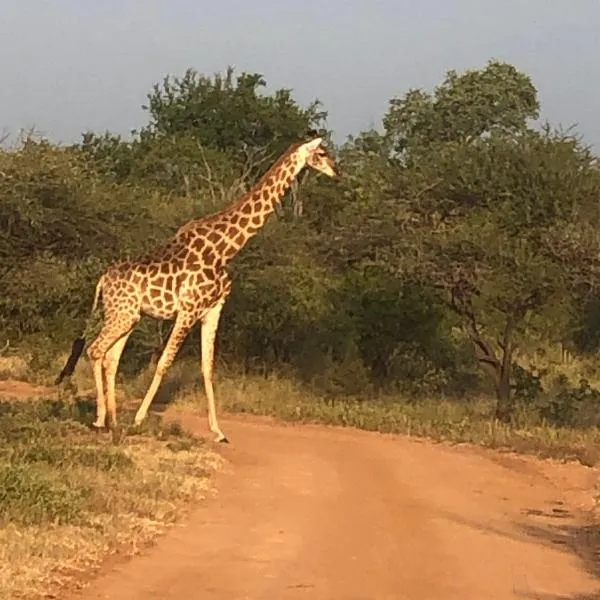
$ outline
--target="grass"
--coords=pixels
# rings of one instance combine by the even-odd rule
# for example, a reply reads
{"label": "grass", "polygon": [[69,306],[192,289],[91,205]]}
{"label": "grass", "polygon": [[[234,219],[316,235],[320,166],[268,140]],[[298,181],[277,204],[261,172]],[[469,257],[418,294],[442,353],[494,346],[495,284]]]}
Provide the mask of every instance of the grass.
{"label": "grass", "polygon": [[207,491],[209,474],[218,464],[218,457],[204,448],[203,441],[187,433],[176,423],[163,424],[154,414],[141,433],[127,435],[115,446],[109,436],[96,433],[85,424],[92,421],[93,404],[83,401],[34,400],[0,401],[0,599],[35,596],[66,583],[85,570],[99,564],[108,554],[116,552],[134,553],[183,514],[187,505],[203,497]]}
{"label": "grass", "polygon": [[[515,424],[508,425],[493,418],[495,405],[493,399],[485,398],[454,400],[436,398],[411,400],[394,395],[345,398],[334,399],[325,397],[291,379],[275,375],[268,378],[257,376],[243,376],[227,369],[226,365],[218,365],[216,380],[216,395],[221,408],[231,412],[270,416],[284,421],[354,427],[374,431],[403,434],[456,443],[469,443],[489,448],[504,449],[546,458],[576,461],[590,467],[600,462],[600,427],[577,429],[553,426],[540,420],[534,410],[521,409],[515,417]],[[195,406],[200,410],[205,410],[205,398],[198,361],[182,359],[172,366],[157,395],[154,406],[174,401]],[[153,370],[149,368],[133,379],[121,383],[120,387],[128,397],[142,397],[151,381]],[[88,388],[93,385],[89,365],[81,363],[76,373],[76,385],[81,388]]]}
{"label": "grass", "polygon": [[[494,403],[488,399],[462,400],[428,399],[411,401],[395,396],[332,399],[323,397],[290,380],[275,376],[268,378],[227,374],[222,368],[218,380],[217,395],[222,408],[231,412],[271,416],[283,421],[345,426],[386,433],[397,433],[456,443],[470,443],[485,447],[510,450],[541,457],[577,461],[589,467],[600,462],[600,428],[576,429],[557,427],[541,422],[537,416],[523,409],[516,417],[514,425],[507,425],[493,418]],[[180,403],[205,407],[205,399],[197,365],[181,361],[172,368],[165,390],[167,397]],[[148,375],[143,373],[139,380],[128,383],[128,392],[138,395],[148,384]]]}

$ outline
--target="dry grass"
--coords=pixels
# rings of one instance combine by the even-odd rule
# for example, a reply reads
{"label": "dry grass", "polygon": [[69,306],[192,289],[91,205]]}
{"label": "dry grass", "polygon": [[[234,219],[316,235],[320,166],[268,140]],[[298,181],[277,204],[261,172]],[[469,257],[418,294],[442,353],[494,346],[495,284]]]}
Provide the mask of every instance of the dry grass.
{"label": "dry grass", "polygon": [[[286,421],[309,422],[355,427],[368,430],[425,437],[435,440],[474,444],[492,448],[509,449],[536,456],[578,461],[589,466],[600,463],[600,428],[576,429],[557,427],[543,423],[534,412],[523,409],[517,414],[513,425],[504,424],[493,418],[494,402],[487,398],[466,399],[460,401],[436,398],[411,401],[397,396],[361,397],[331,399],[321,396],[288,378],[278,377],[241,376],[220,364],[217,369],[216,386],[217,397],[222,409],[233,412],[272,416]],[[157,395],[154,407],[175,401],[184,404],[191,404],[204,412],[206,408],[204,392],[198,360],[179,360],[172,366]],[[139,398],[145,393],[153,374],[153,368],[149,367],[136,378],[119,383],[119,387],[125,396]],[[83,360],[75,373],[74,382],[79,389],[89,389],[93,386],[89,366]]]}
{"label": "dry grass", "polygon": [[[594,465],[600,462],[600,429],[596,427],[577,429],[553,426],[543,422],[533,410],[523,409],[517,414],[513,425],[504,424],[493,418],[494,402],[487,398],[466,399],[460,401],[436,398],[411,401],[398,396],[360,397],[331,399],[321,396],[288,378],[277,377],[242,376],[219,364],[217,371],[217,397],[223,409],[233,412],[272,416],[286,421],[313,422],[418,436],[459,443],[464,442],[492,448],[509,449],[524,453],[567,460],[575,460],[587,465]],[[153,408],[174,401],[195,406],[205,411],[205,399],[198,360],[178,360],[171,368],[156,397]],[[139,398],[145,393],[153,374],[153,367],[149,367],[136,378],[118,383],[121,393],[127,397]],[[94,388],[88,361],[81,361],[72,380],[75,388],[89,390]],[[592,378],[593,365],[589,362],[572,360],[559,371],[569,371],[570,378],[574,380],[580,375]],[[552,367],[550,375],[557,375],[558,357],[549,357],[547,367]],[[55,363],[62,365],[63,357]],[[45,381],[42,376],[35,381]]]}
{"label": "dry grass", "polygon": [[77,578],[81,571],[90,569],[114,552],[133,553],[182,516],[189,505],[204,497],[209,487],[209,475],[219,464],[219,457],[205,448],[202,440],[189,435],[175,423],[163,425],[155,415],[141,434],[126,436],[115,446],[108,436],[97,434],[84,424],[91,420],[93,406],[87,402],[37,401],[0,402],[0,599],[35,596],[49,591]]}
{"label": "dry grass", "polygon": [[31,375],[29,367],[29,362],[28,357],[24,357],[15,355],[0,355],[0,379],[13,379],[22,380],[29,379]]}
{"label": "dry grass", "polygon": [[[590,466],[600,462],[600,428],[579,429],[561,428],[542,423],[536,416],[524,410],[516,416],[515,425],[506,425],[493,418],[493,402],[484,398],[460,401],[440,399],[408,400],[394,396],[334,399],[322,397],[304,388],[291,380],[275,376],[268,378],[228,374],[221,368],[218,380],[217,395],[223,409],[233,412],[272,416],[287,421],[308,422],[355,427],[368,430],[426,437],[434,440],[476,444],[485,447],[507,449],[536,456],[578,461]],[[205,399],[197,364],[180,361],[173,367],[157,402],[175,402],[193,405],[205,411]],[[148,378],[147,372],[126,385],[127,393],[135,395],[146,389]]]}

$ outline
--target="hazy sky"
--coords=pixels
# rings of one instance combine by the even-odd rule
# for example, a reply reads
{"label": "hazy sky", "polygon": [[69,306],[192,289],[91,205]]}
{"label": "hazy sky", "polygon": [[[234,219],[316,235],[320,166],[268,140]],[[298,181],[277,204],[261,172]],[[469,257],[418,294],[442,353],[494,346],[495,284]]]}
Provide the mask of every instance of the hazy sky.
{"label": "hazy sky", "polygon": [[208,75],[232,65],[239,71],[262,72],[271,87],[290,87],[304,105],[316,97],[323,101],[338,143],[348,134],[379,124],[390,97],[401,95],[411,87],[431,88],[442,80],[446,70],[483,66],[492,57],[505,60],[531,75],[540,93],[544,117],[566,126],[576,123],[588,142],[600,147],[600,0],[301,0],[49,0],[0,0],[0,127],[13,133],[34,126],[55,141],[74,142],[85,129],[124,133],[145,123],[145,114],[140,108],[153,84],[167,74],[181,75],[188,66]]}

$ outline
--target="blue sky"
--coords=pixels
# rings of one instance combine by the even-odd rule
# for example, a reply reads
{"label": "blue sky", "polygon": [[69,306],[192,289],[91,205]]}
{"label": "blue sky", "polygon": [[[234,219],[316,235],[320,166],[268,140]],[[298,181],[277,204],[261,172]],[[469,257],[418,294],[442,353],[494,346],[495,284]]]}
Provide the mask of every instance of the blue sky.
{"label": "blue sky", "polygon": [[575,124],[588,142],[600,147],[600,0],[591,0],[389,0],[278,0],[143,0],[3,0],[0,22],[2,59],[0,63],[0,128],[13,133],[33,126],[55,141],[72,142],[86,129],[124,133],[146,122],[141,108],[152,85],[167,74],[180,75],[190,66],[207,75],[234,65],[237,71],[263,72],[270,87],[290,87],[304,105],[317,97],[324,103],[338,143],[348,135],[379,124],[390,97],[401,95],[412,87],[430,88],[441,82],[447,70],[481,67],[492,57],[510,62],[531,75],[541,97],[544,117],[563,126]]}

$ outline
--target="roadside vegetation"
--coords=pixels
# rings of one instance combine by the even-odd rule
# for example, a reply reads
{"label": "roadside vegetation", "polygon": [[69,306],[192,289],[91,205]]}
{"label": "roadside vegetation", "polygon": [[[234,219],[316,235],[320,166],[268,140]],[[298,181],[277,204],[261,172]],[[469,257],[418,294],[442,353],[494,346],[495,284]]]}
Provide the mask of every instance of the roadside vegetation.
{"label": "roadside vegetation", "polygon": [[203,441],[190,435],[175,421],[164,425],[156,415],[142,432],[127,435],[120,444],[115,445],[109,436],[96,433],[89,427],[95,407],[88,400],[66,401],[53,399],[18,400],[2,399],[0,407],[0,598],[26,597],[47,594],[77,578],[82,570],[96,567],[107,555],[117,552],[127,554],[136,552],[179,518],[190,503],[196,502],[208,493],[210,472],[218,466],[218,457],[205,448]]}

